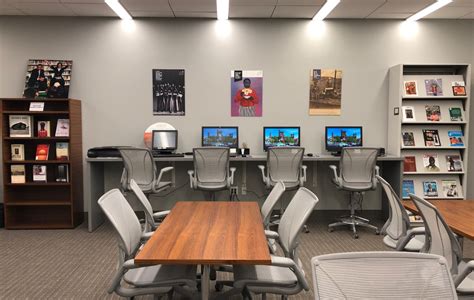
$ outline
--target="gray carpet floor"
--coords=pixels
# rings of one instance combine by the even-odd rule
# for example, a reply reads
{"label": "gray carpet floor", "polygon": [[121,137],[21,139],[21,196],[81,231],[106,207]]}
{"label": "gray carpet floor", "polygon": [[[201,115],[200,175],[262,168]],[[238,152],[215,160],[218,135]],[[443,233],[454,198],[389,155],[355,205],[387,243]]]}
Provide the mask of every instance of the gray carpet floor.
{"label": "gray carpet floor", "polygon": [[[117,299],[119,296],[107,294],[107,290],[114,274],[116,264],[117,246],[113,229],[109,224],[105,224],[90,234],[84,224],[73,230],[0,230],[0,299]],[[310,233],[300,235],[299,255],[303,262],[308,281],[311,285],[311,275],[310,260],[312,256],[331,253],[361,251],[384,251],[391,250],[382,243],[382,237],[361,228],[358,240],[353,239],[351,233],[347,230],[341,229],[331,233],[327,232],[327,224],[333,220],[323,217],[317,217],[313,215],[309,222]],[[466,240],[464,244],[464,257],[474,257],[474,241]],[[311,291],[290,297],[292,299],[314,299]],[[374,220],[376,225],[381,226],[383,221]],[[144,300],[151,297],[139,297]],[[272,297],[268,299],[277,299]]]}

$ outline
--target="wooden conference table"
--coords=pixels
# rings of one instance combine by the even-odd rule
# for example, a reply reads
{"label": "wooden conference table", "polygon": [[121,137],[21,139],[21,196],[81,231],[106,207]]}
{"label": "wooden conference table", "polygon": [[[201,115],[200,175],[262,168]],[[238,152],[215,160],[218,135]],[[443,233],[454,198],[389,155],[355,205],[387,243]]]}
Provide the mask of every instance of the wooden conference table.
{"label": "wooden conference table", "polygon": [[201,287],[202,299],[209,299],[210,277],[210,265],[229,264],[270,264],[271,260],[268,248],[259,207],[256,202],[213,202],[202,201],[198,202],[177,202],[163,222],[135,258],[135,263],[144,265],[157,264],[191,264],[204,266],[201,281]]}
{"label": "wooden conference table", "polygon": [[[474,200],[427,200],[437,208],[450,228],[457,234],[472,240],[474,240]],[[415,213],[418,213],[417,208],[411,200],[403,200],[402,203],[405,208]]]}

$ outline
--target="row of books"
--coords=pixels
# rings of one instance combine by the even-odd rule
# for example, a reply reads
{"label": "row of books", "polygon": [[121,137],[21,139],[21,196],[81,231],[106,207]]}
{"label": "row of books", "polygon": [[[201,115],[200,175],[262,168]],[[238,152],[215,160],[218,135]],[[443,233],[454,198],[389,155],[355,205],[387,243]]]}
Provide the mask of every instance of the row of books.
{"label": "row of books", "polygon": [[[440,105],[426,105],[425,107],[426,117],[426,121],[438,122],[442,120],[441,109]],[[415,110],[413,106],[402,106],[402,118],[403,122],[412,122],[416,121]],[[462,111],[463,111],[461,107],[449,107],[449,120],[453,122],[459,122],[463,121],[463,115]]]}
{"label": "row of books", "polygon": [[[62,160],[66,161],[69,160],[69,143],[65,142],[57,142],[55,146],[56,146],[56,160]],[[25,160],[24,144],[11,144],[11,161],[21,161]],[[48,144],[38,144],[36,150],[35,160],[49,160],[50,145]]]}
{"label": "row of books", "polygon": [[[11,165],[11,183],[16,184],[21,184],[26,183],[25,169],[25,165]],[[47,182],[47,165],[32,165],[33,177],[33,182]],[[69,182],[69,166],[66,164],[61,164],[56,166],[56,182]]]}
{"label": "row of books", "polygon": [[[440,164],[439,159],[437,154],[431,153],[433,154],[423,154],[423,172],[440,172]],[[463,172],[463,164],[461,159],[459,155],[445,155],[446,163],[446,167],[448,172]],[[404,172],[417,172],[416,156],[404,156]]]}
{"label": "row of books", "polygon": [[[427,96],[443,96],[444,94],[443,87],[442,78],[435,79],[424,79],[425,91]],[[452,92],[453,96],[466,96],[466,89],[464,81],[452,81],[451,84]],[[409,81],[404,81],[404,88],[406,96],[418,96],[418,89],[416,80],[411,80]]]}
{"label": "row of books", "polygon": [[[441,180],[441,186],[442,190],[440,193],[438,190],[438,180],[428,180],[423,182],[423,193],[424,197],[431,197],[436,198],[440,197],[451,198],[456,198],[460,197],[459,194],[457,182],[454,180]],[[402,198],[409,198],[409,194],[416,194],[414,180],[408,179],[403,180],[402,193]]]}
{"label": "row of books", "polygon": [[[32,132],[32,116],[28,115],[9,115],[9,133],[10,137],[33,137]],[[70,124],[69,123],[69,119],[58,119],[55,132],[55,137],[68,137]],[[37,124],[37,128],[36,137],[51,137],[50,121],[40,120]]]}
{"label": "row of books", "polygon": [[[422,129],[424,142],[424,145],[428,147],[438,147],[442,146],[438,129]],[[462,130],[452,130],[448,131],[449,145],[453,147],[464,147],[464,138]],[[402,140],[403,146],[408,147],[412,147],[416,146],[414,135],[413,131],[402,131]]]}

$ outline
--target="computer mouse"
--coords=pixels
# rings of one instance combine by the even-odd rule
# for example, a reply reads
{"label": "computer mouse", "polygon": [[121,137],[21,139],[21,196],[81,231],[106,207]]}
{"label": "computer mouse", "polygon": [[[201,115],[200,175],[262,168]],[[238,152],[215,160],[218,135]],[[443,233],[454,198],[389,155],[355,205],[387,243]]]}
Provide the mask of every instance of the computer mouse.
{"label": "computer mouse", "polygon": [[306,155],[309,157],[313,157],[313,153],[307,153]]}

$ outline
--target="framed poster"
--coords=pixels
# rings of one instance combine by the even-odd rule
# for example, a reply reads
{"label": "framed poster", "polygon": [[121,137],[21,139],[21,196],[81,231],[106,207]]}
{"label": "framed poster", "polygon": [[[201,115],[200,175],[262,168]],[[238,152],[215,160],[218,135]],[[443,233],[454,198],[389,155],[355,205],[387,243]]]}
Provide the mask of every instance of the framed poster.
{"label": "framed poster", "polygon": [[156,115],[185,116],[185,69],[153,69],[153,114]]}
{"label": "framed poster", "polygon": [[260,70],[256,71],[251,71],[233,70],[231,73],[231,116],[236,117],[262,117],[263,86],[263,71]]}
{"label": "framed poster", "polygon": [[54,98],[68,98],[70,85],[73,60],[31,59],[28,61],[26,77],[23,96],[27,98],[43,97]]}
{"label": "framed poster", "polygon": [[316,115],[337,116],[341,115],[342,84],[342,70],[334,69],[312,69],[310,76],[310,88],[309,111],[309,115]]}

